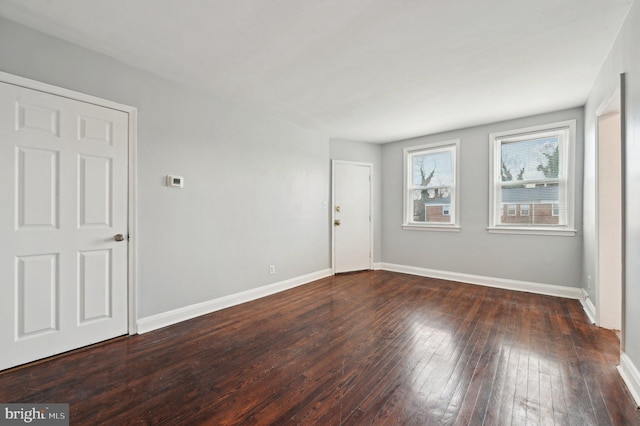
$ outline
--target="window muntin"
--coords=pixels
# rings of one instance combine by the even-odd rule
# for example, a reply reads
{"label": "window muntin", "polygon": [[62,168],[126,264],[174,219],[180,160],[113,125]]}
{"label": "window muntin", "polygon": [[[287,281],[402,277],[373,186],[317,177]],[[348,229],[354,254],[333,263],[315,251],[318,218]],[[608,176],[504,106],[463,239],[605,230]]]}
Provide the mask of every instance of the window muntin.
{"label": "window muntin", "polygon": [[[575,120],[530,128],[492,134],[490,138],[492,157],[490,220],[489,230],[493,231],[518,229],[523,232],[550,231],[569,231],[573,236],[573,209],[574,191],[573,172],[575,136]],[[518,209],[515,213],[511,205],[517,205]]]}
{"label": "window muntin", "polygon": [[405,149],[405,183],[404,218],[403,227],[408,229],[415,228],[457,228],[457,187],[458,177],[457,154],[459,141],[455,140]]}

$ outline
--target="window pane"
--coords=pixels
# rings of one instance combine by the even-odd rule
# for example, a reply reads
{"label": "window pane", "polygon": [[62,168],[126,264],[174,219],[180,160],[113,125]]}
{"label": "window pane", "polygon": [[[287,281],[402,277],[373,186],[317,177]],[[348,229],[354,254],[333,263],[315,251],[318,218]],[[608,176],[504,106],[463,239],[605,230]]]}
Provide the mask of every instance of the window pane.
{"label": "window pane", "polygon": [[513,142],[506,142],[501,144],[501,180],[504,182],[508,181],[553,178],[559,178],[559,136]]}
{"label": "window pane", "polygon": [[451,195],[448,188],[433,188],[426,190],[416,190],[412,191],[413,197],[413,222],[424,222],[451,223],[452,219],[450,212]]}
{"label": "window pane", "polygon": [[458,210],[455,204],[458,198],[456,192],[458,188],[456,180],[457,160],[458,162],[457,152],[460,140],[451,140],[404,149],[406,175],[404,181],[405,197],[404,195],[403,224],[404,229],[428,229],[437,228],[458,231],[451,226],[457,224],[457,214]]}
{"label": "window pane", "polygon": [[416,154],[412,156],[412,182],[413,186],[431,187],[440,186],[453,186],[454,182],[453,163],[453,152],[449,150],[445,151],[432,153]]}
{"label": "window pane", "polygon": [[489,217],[489,232],[533,234],[538,233],[546,234],[551,231],[558,231],[558,235],[574,235],[574,201],[575,190],[573,160],[575,149],[575,138],[576,120],[569,120],[490,134],[491,148],[491,197],[493,201]]}
{"label": "window pane", "polygon": [[552,184],[525,185],[518,187],[505,187],[501,188],[501,194],[502,208],[499,213],[500,217],[500,223],[504,224],[535,225],[556,225],[560,224],[560,187],[558,183]]}

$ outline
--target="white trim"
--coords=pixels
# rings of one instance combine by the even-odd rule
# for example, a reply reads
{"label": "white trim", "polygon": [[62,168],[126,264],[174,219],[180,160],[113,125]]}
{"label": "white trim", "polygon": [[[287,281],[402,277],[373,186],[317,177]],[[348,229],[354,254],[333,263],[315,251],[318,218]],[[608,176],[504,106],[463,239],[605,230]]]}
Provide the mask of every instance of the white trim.
{"label": "white trim", "polygon": [[621,352],[620,357],[620,364],[617,368],[619,373],[636,403],[636,405],[640,410],[640,373],[632,361],[625,352]]}
{"label": "white trim", "polygon": [[97,97],[83,93],[37,81],[0,71],[0,81],[28,89],[35,90],[71,99],[80,101],[129,113],[130,112],[137,109],[133,107]]}
{"label": "white trim", "polygon": [[128,181],[129,197],[128,201],[129,211],[128,220],[129,228],[128,232],[129,236],[128,257],[129,304],[128,315],[128,331],[130,335],[137,334],[137,284],[138,280],[137,275],[137,224],[138,220],[137,213],[137,109],[133,108],[129,113],[129,168]]}
{"label": "white trim", "polygon": [[575,236],[578,230],[563,228],[559,229],[548,227],[550,228],[532,227],[508,227],[487,227],[488,233],[505,234],[529,234],[534,235],[557,236]]}
{"label": "white trim", "polygon": [[373,269],[374,247],[374,226],[373,224],[375,219],[374,214],[374,194],[373,190],[374,170],[374,163],[340,160],[331,160],[331,167],[331,237],[331,270],[334,275],[335,273],[335,227],[334,223],[335,219],[335,208],[336,204],[335,195],[335,165],[344,165],[362,167],[368,167],[370,172],[369,187],[370,206],[369,207],[369,234],[370,243],[369,252],[369,269]]}
{"label": "white trim", "polygon": [[408,230],[429,231],[453,232],[460,232],[461,228],[460,226],[450,225],[441,225],[439,226],[435,224],[427,224],[423,225],[413,224],[408,225],[404,224],[406,225],[402,225],[402,229]]}
{"label": "white trim", "polygon": [[592,324],[597,324],[596,317],[596,310],[586,290],[582,288],[580,301],[584,311]]}
{"label": "white trim", "polygon": [[387,263],[382,262],[381,265],[381,270],[404,273],[420,276],[428,277],[484,286],[553,296],[574,299],[580,299],[581,289],[577,288],[508,279],[437,270],[410,266]]}
{"label": "white trim", "polygon": [[380,262],[374,262],[373,265],[372,269],[375,270],[382,270],[382,263]]}
{"label": "white trim", "polygon": [[128,223],[128,232],[129,238],[128,247],[128,334],[136,334],[137,306],[137,185],[137,108],[68,89],[29,79],[0,71],[0,81],[17,86],[87,103],[120,111],[128,114]]}
{"label": "white trim", "polygon": [[606,116],[612,114],[621,114],[621,108],[611,108],[612,104],[616,101],[618,102],[618,106],[620,106],[621,96],[621,88],[619,82],[618,85],[613,92],[606,98],[601,102],[595,113],[596,117]]}
{"label": "white trim", "polygon": [[277,293],[321,279],[332,275],[331,269],[325,269],[319,271],[238,293],[191,305],[143,318],[140,318],[137,323],[137,329],[140,334],[155,330],[197,317],[244,303]]}

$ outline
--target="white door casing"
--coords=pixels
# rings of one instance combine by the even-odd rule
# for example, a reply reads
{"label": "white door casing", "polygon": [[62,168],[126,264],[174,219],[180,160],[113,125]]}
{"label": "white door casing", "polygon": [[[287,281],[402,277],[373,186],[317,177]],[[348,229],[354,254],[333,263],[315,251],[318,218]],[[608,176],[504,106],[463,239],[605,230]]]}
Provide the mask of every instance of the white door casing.
{"label": "white door casing", "polygon": [[[128,187],[129,117],[126,112],[6,83],[0,82],[0,177],[4,184],[0,192],[3,202],[0,208],[0,287],[0,342],[2,349],[0,370],[125,334],[128,330]],[[124,234],[124,241],[115,241],[115,234]]]}
{"label": "white door casing", "polygon": [[333,251],[333,267],[334,273],[338,273],[372,269],[373,243],[373,229],[371,180],[373,172],[373,165],[368,163],[351,162],[334,160],[332,164],[332,187],[333,201],[332,205]]}

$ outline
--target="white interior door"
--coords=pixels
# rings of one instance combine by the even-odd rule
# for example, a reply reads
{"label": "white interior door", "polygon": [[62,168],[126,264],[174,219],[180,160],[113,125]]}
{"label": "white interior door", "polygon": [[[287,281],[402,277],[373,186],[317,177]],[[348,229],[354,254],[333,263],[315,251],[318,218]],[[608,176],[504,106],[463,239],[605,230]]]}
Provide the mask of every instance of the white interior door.
{"label": "white interior door", "polygon": [[333,161],[333,235],[334,273],[346,272],[372,269],[372,215],[371,182],[372,164]]}
{"label": "white interior door", "polygon": [[[2,351],[0,370],[125,334],[128,326],[127,279],[128,115],[124,112],[0,82],[0,175],[2,184],[0,210],[0,345]],[[123,241],[116,241],[116,233],[124,236]]]}

